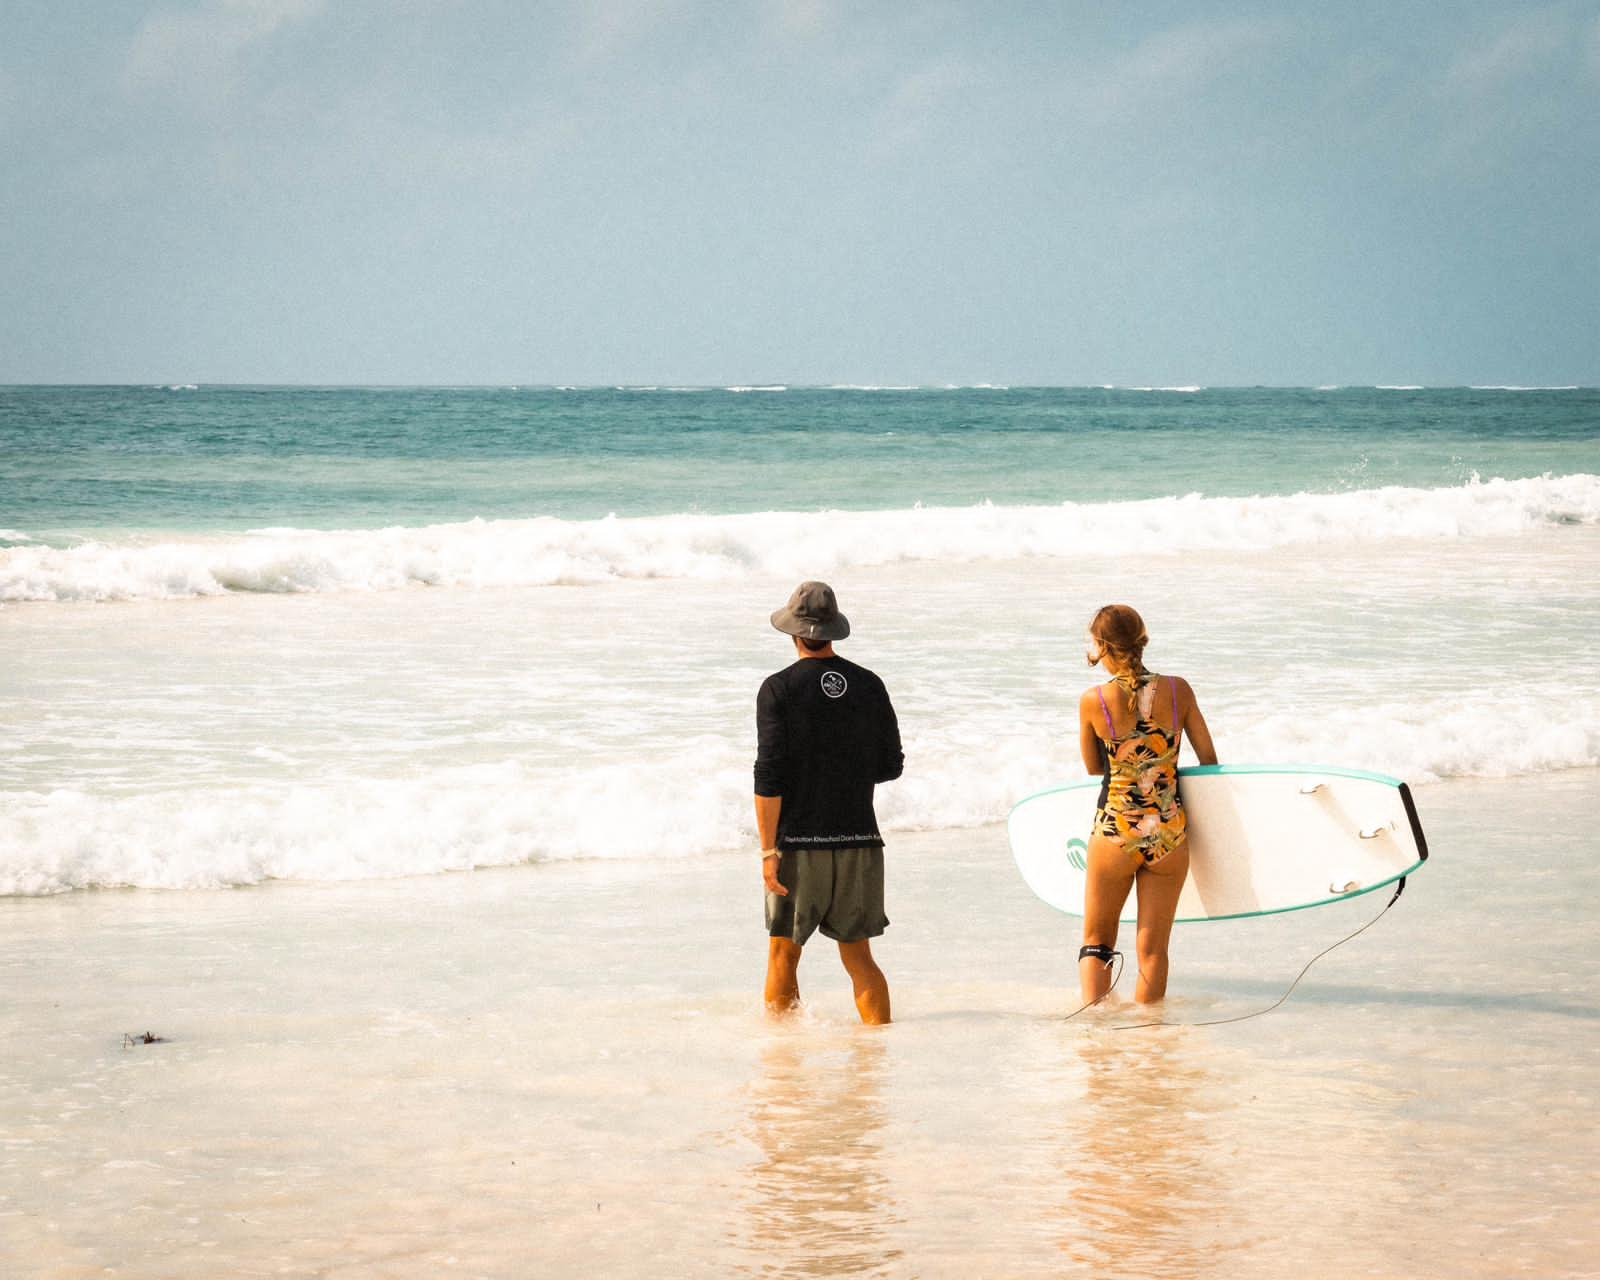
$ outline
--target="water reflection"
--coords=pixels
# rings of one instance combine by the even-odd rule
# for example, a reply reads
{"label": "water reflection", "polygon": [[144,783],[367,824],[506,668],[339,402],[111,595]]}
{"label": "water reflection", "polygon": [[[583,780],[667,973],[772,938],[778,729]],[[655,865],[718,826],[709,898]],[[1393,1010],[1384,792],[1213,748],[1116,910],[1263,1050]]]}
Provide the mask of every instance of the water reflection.
{"label": "water reflection", "polygon": [[1060,1107],[1053,1145],[1057,1154],[1055,1227],[1060,1251],[1087,1274],[1159,1277],[1204,1274],[1227,1262],[1239,1244],[1227,1242],[1219,1225],[1226,1222],[1229,1191],[1217,1139],[1218,1112],[1227,1108],[1226,1091],[1204,1057],[1190,1050],[1182,1032],[1140,1036],[1104,1032],[1068,1040],[1066,1104]]}
{"label": "water reflection", "polygon": [[777,1029],[763,1048],[759,1072],[749,1089],[749,1110],[741,1132],[755,1143],[760,1153],[741,1189],[738,1219],[731,1231],[741,1256],[740,1275],[871,1276],[896,1274],[901,1251],[889,1244],[889,1233],[898,1223],[883,1170],[884,1089],[888,1048],[884,1036],[852,1029],[842,1043],[829,1045]]}

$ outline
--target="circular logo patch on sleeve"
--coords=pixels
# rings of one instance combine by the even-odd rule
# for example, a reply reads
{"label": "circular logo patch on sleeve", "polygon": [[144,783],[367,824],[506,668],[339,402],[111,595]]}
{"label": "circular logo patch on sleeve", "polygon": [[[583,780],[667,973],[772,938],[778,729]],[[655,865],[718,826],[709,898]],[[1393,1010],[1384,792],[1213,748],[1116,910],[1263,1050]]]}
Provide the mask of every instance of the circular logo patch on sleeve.
{"label": "circular logo patch on sleeve", "polygon": [[821,678],[821,689],[827,697],[836,699],[844,695],[848,687],[846,679],[843,674],[831,670],[824,673]]}

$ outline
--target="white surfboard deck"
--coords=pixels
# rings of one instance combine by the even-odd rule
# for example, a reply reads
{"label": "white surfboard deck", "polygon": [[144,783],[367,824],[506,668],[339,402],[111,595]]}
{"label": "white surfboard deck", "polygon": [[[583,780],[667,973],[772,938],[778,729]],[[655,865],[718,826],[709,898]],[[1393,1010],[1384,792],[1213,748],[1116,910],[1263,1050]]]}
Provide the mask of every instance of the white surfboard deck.
{"label": "white surfboard deck", "polygon": [[[1351,898],[1382,888],[1417,870],[1428,857],[1425,838],[1407,785],[1398,779],[1356,770],[1316,766],[1243,764],[1181,768],[1179,774],[1180,794],[1187,812],[1191,870],[1178,905],[1178,922],[1225,919],[1297,910]],[[1087,844],[1101,785],[1096,777],[1026,798],[1013,808],[1008,821],[1011,849],[1025,880],[1041,900],[1071,915],[1083,915]],[[1136,897],[1131,892],[1122,920],[1135,919]]]}

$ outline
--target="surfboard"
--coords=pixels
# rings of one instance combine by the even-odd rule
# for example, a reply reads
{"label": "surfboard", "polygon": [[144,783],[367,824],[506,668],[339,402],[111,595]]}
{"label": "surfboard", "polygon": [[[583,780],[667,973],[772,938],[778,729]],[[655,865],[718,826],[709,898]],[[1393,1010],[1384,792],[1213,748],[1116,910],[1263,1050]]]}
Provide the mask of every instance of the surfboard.
{"label": "surfboard", "polygon": [[[1298,910],[1352,898],[1383,888],[1418,870],[1428,856],[1426,841],[1409,788],[1403,781],[1380,774],[1334,767],[1238,764],[1180,768],[1179,791],[1187,811],[1191,869],[1177,909],[1178,922],[1229,919]],[[1083,915],[1087,844],[1102,781],[1096,777],[1029,796],[1014,807],[1007,821],[1012,852],[1025,881],[1043,901],[1070,915]],[[1135,919],[1136,895],[1130,894],[1122,920]]]}

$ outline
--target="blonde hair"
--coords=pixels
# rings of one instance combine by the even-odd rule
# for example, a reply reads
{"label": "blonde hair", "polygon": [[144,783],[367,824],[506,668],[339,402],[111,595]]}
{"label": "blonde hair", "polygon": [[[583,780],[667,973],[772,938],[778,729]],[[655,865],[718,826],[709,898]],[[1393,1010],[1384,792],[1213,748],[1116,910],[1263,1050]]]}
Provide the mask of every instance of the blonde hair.
{"label": "blonde hair", "polygon": [[1143,651],[1150,639],[1142,618],[1130,605],[1113,604],[1099,608],[1089,625],[1089,633],[1104,649],[1126,665],[1141,665]]}
{"label": "blonde hair", "polygon": [[[1128,693],[1130,710],[1137,708],[1137,676],[1144,672],[1142,654],[1150,638],[1141,615],[1129,605],[1113,604],[1099,608],[1090,623],[1089,634],[1101,647],[1102,655],[1109,654],[1127,669],[1128,675],[1116,677],[1116,683]],[[1088,665],[1093,666],[1098,659],[1091,659]]]}

